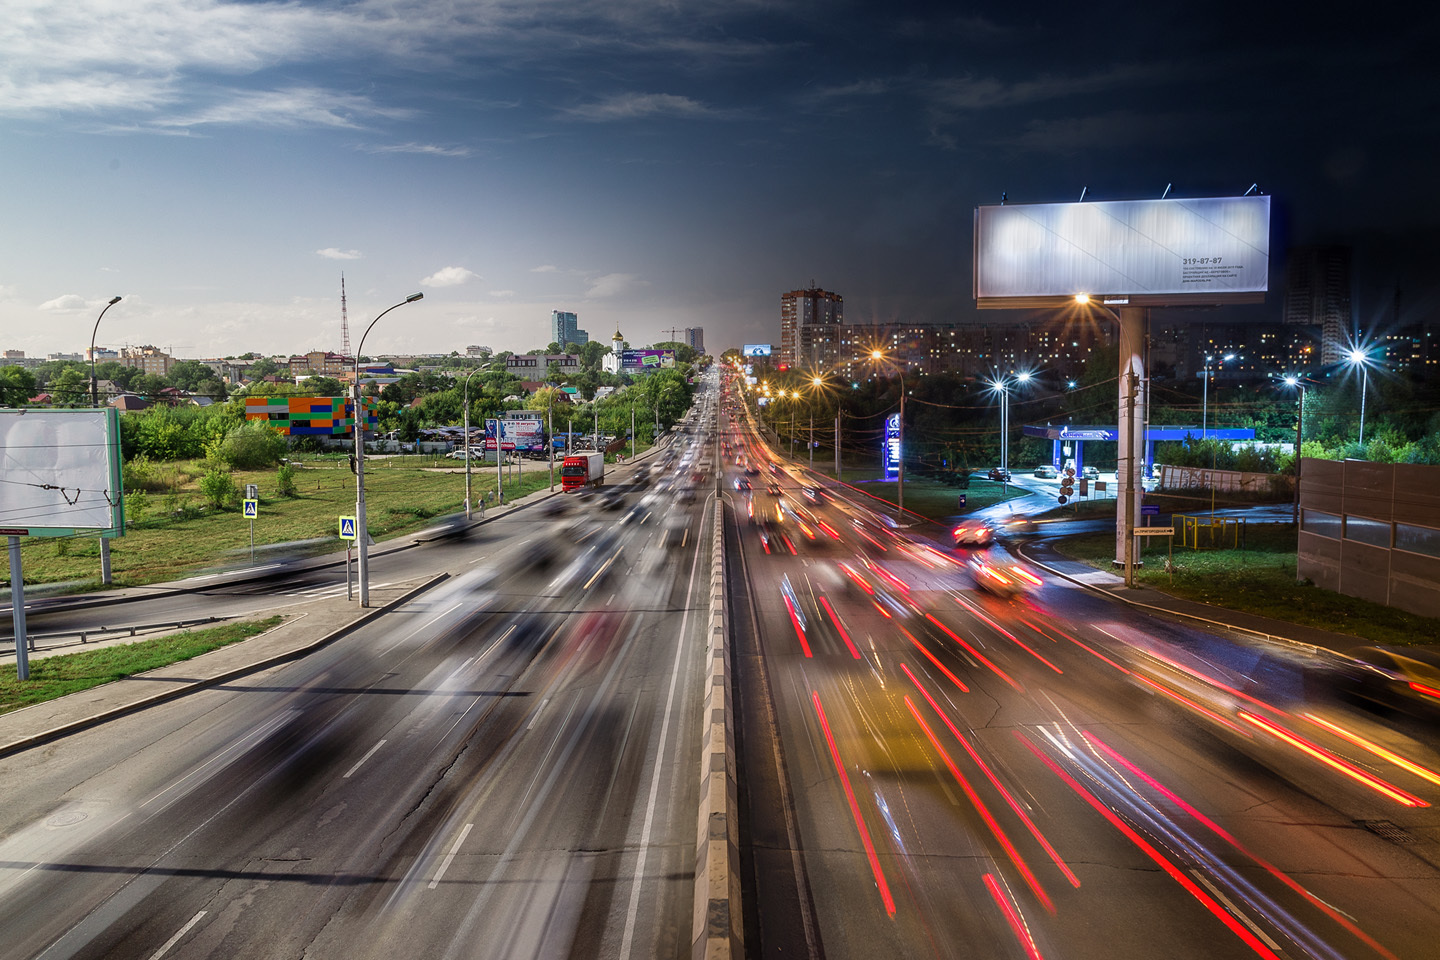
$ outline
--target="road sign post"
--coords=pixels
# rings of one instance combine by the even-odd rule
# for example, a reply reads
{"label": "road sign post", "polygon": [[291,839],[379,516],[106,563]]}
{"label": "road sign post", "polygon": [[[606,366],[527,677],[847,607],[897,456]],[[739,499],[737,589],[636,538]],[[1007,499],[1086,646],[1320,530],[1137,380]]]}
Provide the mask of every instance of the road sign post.
{"label": "road sign post", "polygon": [[351,557],[353,544],[356,539],[356,516],[340,516],[338,524],[338,536],[347,541],[345,566],[346,572],[347,602],[353,600]]}
{"label": "road sign post", "polygon": [[254,484],[249,484],[247,488],[247,498],[242,501],[243,509],[243,516],[249,520],[250,548],[250,562],[253,567],[255,560],[254,526],[258,513],[258,500],[253,495],[258,492]]}

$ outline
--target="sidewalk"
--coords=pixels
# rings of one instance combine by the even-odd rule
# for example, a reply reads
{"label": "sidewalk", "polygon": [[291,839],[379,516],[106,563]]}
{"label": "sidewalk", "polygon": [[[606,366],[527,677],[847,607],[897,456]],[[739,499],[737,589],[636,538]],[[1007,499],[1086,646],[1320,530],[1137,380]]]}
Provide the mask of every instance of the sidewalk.
{"label": "sidewalk", "polygon": [[115,718],[309,654],[378,618],[445,577],[441,576],[399,583],[372,591],[371,607],[363,609],[342,597],[317,600],[301,606],[283,623],[261,635],[226,646],[197,657],[0,715],[0,756],[6,756],[84,730]]}

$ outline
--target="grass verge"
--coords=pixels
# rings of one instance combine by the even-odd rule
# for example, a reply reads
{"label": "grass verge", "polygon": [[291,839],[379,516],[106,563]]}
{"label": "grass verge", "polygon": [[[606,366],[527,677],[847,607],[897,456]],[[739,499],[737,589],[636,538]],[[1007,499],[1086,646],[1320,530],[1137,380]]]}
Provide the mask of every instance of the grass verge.
{"label": "grass verge", "polygon": [[[1028,491],[1018,487],[972,478],[967,489],[961,489],[932,479],[907,476],[905,484],[905,508],[939,523],[1008,500],[1027,495]],[[898,482],[881,480],[881,470],[845,467],[842,471],[841,480],[865,493],[894,504],[898,495]],[[816,474],[834,478],[833,464],[826,469],[816,468]],[[958,505],[960,495],[965,496],[965,506]]]}
{"label": "grass verge", "polygon": [[184,660],[257,635],[278,625],[283,617],[274,616],[261,620],[243,621],[197,630],[189,630],[167,636],[70,654],[49,656],[31,661],[29,681],[19,681],[14,663],[0,666],[0,714],[50,700]]}
{"label": "grass verge", "polygon": [[[1399,646],[1430,643],[1440,636],[1440,621],[1318,588],[1310,582],[1296,583],[1296,532],[1292,524],[1249,524],[1246,528],[1246,549],[1202,550],[1176,549],[1173,554],[1174,576],[1165,571],[1166,550],[1161,545],[1148,546],[1142,556],[1145,565],[1136,570],[1137,582],[1177,597],[1356,637],[1358,641]],[[1115,533],[1108,531],[1056,540],[1054,546],[1062,554],[1100,569],[1113,570]]]}

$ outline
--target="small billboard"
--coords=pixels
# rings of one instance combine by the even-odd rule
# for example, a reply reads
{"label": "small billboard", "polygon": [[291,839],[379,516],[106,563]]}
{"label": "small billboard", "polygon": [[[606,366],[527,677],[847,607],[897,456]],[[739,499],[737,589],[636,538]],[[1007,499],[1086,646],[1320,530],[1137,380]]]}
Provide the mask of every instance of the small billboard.
{"label": "small billboard", "polygon": [[1132,302],[1145,305],[1255,301],[1262,299],[1268,285],[1270,197],[1266,196],[978,206],[974,223],[974,294],[980,307],[1013,307],[1067,301],[1079,294],[1134,298]]}
{"label": "small billboard", "polygon": [[742,355],[746,357],[770,357],[772,354],[772,344],[745,344],[742,348]]}
{"label": "small billboard", "polygon": [[498,425],[501,449],[525,451],[546,451],[545,420],[534,411],[508,411],[502,420],[487,420],[485,449],[495,449],[495,429],[493,425]]}
{"label": "small billboard", "polygon": [[671,349],[647,349],[643,350],[624,350],[621,355],[621,370],[630,371],[651,370],[665,368],[671,368],[675,366],[675,351]]}
{"label": "small billboard", "polygon": [[900,415],[896,413],[887,417],[885,424],[884,444],[882,453],[884,468],[884,479],[889,481],[897,478],[901,454],[900,437]]}

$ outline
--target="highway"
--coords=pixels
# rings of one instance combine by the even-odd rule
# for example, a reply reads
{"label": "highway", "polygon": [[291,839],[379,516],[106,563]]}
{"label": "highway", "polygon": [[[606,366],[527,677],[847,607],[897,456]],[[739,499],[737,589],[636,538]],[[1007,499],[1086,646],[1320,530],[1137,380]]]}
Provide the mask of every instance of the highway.
{"label": "highway", "polygon": [[[613,512],[593,508],[556,515],[531,506],[493,519],[469,537],[438,541],[376,558],[371,577],[378,582],[446,569],[453,577],[399,609],[303,660],[179,699],[0,762],[0,956],[13,957],[630,957],[677,956],[691,949],[703,646],[701,615],[709,600],[709,533],[703,522],[704,492],[691,504],[650,485],[636,484]],[[232,616],[279,610],[343,587],[343,571],[332,568],[276,581],[213,587],[133,605],[145,619],[198,610]],[[70,627],[117,611],[100,608],[35,618]]]}
{"label": "highway", "polygon": [[[1432,728],[1391,724],[1325,697],[1304,658],[1142,616],[1029,568],[1039,582],[1013,597],[980,592],[961,552],[934,549],[834,493],[811,503],[797,467],[771,472],[771,454],[738,417],[728,426],[730,482],[757,466],[751,492],[731,489],[727,529],[731,598],[742,728],[742,779],[750,824],[753,956],[1147,958],[1433,957],[1440,924],[1440,873],[1436,870],[1440,763]],[[1007,575],[1010,558],[998,547],[979,553]]]}

